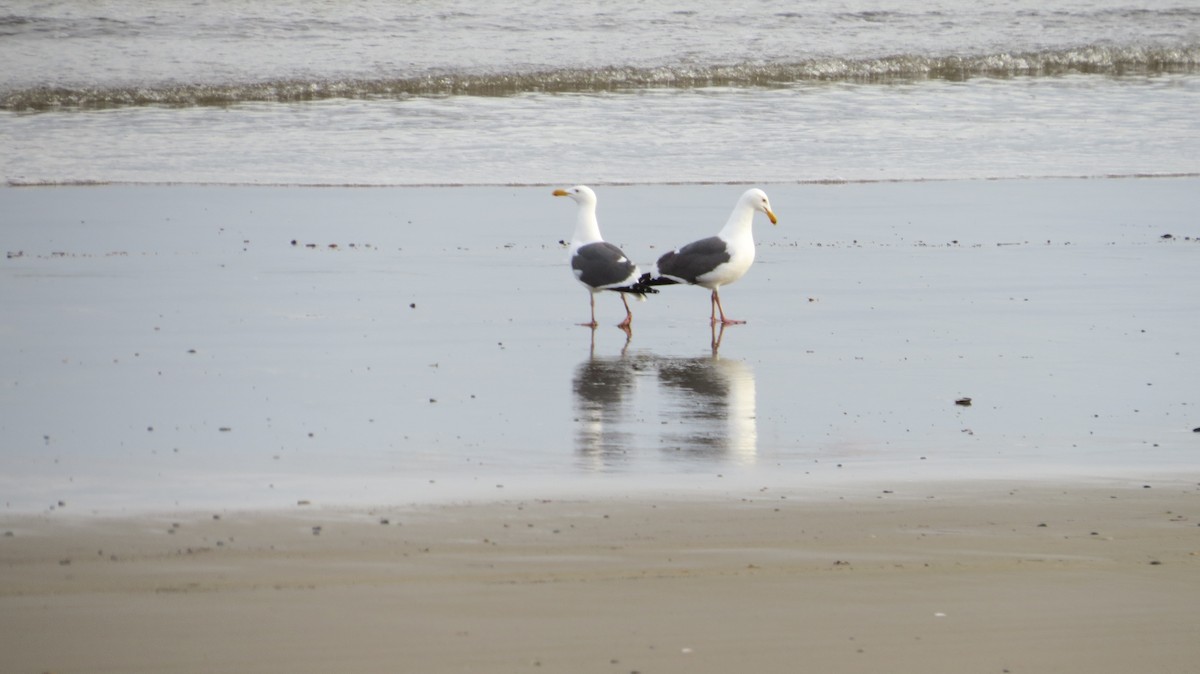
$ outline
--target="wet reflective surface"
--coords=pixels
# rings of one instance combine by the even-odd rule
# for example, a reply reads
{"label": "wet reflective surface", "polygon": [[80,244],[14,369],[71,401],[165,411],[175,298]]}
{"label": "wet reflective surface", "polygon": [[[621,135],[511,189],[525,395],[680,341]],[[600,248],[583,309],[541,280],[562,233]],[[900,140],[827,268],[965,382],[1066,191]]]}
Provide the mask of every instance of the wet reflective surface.
{"label": "wet reflective surface", "polygon": [[600,470],[618,466],[634,451],[657,451],[668,460],[725,462],[753,465],[757,452],[755,381],[752,367],[744,361],[721,358],[718,345],[725,328],[713,326],[713,354],[699,357],[666,357],[647,352],[629,353],[629,341],[617,356],[596,356],[594,342],[588,359],[576,368],[573,381],[578,428],[577,447],[583,467]]}
{"label": "wet reflective surface", "polygon": [[[767,186],[781,226],[758,229],[758,261],[745,278],[721,291],[726,310],[749,323],[713,330],[707,290],[673,286],[634,307],[630,335],[614,327],[625,314],[617,297],[597,297],[597,330],[575,325],[587,313],[587,293],[571,276],[562,244],[573,223],[544,188],[338,189],[135,187],[0,189],[6,252],[0,272],[0,491],[9,510],[39,510],[63,501],[85,510],[293,505],[299,500],[383,503],[641,489],[718,489],[731,483],[821,485],[963,476],[1132,475],[1194,468],[1200,329],[1200,279],[1193,215],[1200,210],[1195,179]],[[715,229],[742,188],[735,186],[604,188],[599,213],[607,237],[644,265],[666,246]]]}

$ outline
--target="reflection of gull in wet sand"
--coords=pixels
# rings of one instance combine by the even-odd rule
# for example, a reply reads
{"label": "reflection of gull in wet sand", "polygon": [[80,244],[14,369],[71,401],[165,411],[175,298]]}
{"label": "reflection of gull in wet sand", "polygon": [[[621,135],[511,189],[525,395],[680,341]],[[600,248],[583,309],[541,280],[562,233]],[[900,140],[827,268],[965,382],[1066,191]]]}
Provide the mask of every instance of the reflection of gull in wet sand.
{"label": "reflection of gull in wet sand", "polygon": [[[680,458],[730,460],[740,463],[754,463],[757,452],[756,395],[753,371],[744,361],[720,359],[717,355],[694,358],[665,357],[643,354],[629,356],[623,348],[620,356],[596,357],[593,347],[588,359],[576,367],[573,383],[577,427],[576,448],[591,469],[600,470],[626,458],[637,446],[669,448]],[[639,377],[657,381],[658,387],[638,388]],[[714,346],[720,339],[714,334]]]}
{"label": "reflection of gull in wet sand", "polygon": [[577,449],[586,457],[602,462],[607,457],[624,454],[629,450],[633,435],[630,430],[622,430],[622,424],[625,420],[627,408],[626,398],[630,395],[635,383],[635,368],[632,361],[626,358],[627,341],[619,356],[599,357],[595,355],[594,333],[592,347],[588,359],[577,366],[573,380],[573,391],[578,417]]}
{"label": "reflection of gull in wet sand", "polygon": [[659,363],[658,374],[664,389],[672,393],[671,409],[674,423],[683,427],[681,431],[664,436],[662,441],[694,456],[724,455],[740,463],[754,463],[757,453],[756,388],[752,369],[742,361],[721,359],[715,355],[711,357],[666,359]]}

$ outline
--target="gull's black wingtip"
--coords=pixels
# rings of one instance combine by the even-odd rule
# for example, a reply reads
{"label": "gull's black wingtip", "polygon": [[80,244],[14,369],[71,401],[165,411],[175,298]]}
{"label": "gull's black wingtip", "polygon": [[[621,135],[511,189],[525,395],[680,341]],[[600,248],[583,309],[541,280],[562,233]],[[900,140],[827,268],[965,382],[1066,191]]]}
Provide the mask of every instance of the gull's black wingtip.
{"label": "gull's black wingtip", "polygon": [[637,295],[658,294],[658,290],[652,287],[642,284],[640,281],[629,286],[612,289],[618,292],[633,294]]}
{"label": "gull's black wingtip", "polygon": [[653,286],[678,284],[680,281],[665,277],[661,277],[654,278],[651,273],[646,273],[642,274],[634,285],[634,287],[646,288],[645,292],[659,292],[653,289]]}

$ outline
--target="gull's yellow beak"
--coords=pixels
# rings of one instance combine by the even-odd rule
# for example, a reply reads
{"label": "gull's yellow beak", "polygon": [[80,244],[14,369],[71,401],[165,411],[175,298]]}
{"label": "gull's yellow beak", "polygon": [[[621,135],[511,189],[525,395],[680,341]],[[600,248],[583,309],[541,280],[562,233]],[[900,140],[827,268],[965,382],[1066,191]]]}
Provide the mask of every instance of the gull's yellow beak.
{"label": "gull's yellow beak", "polygon": [[553,196],[559,197],[560,196],[569,196],[569,193],[565,190],[561,189],[557,189],[553,191]]}
{"label": "gull's yellow beak", "polygon": [[773,225],[777,225],[778,221],[776,215],[769,209],[765,209],[765,212],[768,217],[770,221]]}

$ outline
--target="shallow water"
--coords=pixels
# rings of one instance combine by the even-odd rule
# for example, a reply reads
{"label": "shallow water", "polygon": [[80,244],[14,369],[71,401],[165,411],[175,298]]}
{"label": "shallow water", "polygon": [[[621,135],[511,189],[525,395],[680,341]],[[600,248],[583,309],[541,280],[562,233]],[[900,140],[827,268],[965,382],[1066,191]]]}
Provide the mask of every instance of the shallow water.
{"label": "shallow water", "polygon": [[211,2],[111,0],[103,3],[14,2],[0,20],[0,176],[13,185],[93,182],[352,185],[781,182],[1200,174],[1200,10],[1161,0],[1041,3],[944,0],[930,3],[760,2],[735,6],[705,0],[670,8],[631,2],[566,7],[540,0],[325,3],[282,1],[261,6],[230,0]]}
{"label": "shallow water", "polygon": [[1200,172],[1200,123],[1192,112],[1200,107],[1200,78],[1192,74],[1117,79],[1082,76],[1006,80],[936,81],[894,85],[814,84],[782,89],[689,89],[617,94],[527,94],[509,97],[456,97],[399,101],[333,101],[178,109],[150,107],[8,116],[3,122],[5,152],[0,165],[10,183],[100,182],[265,183],[341,185],[769,182],[1175,174]]}
{"label": "shallow water", "polygon": [[[748,276],[722,293],[726,311],[749,324],[711,331],[705,291],[672,287],[636,306],[632,338],[613,327],[623,312],[616,297],[599,297],[597,332],[573,325],[587,316],[587,293],[570,278],[560,240],[569,236],[574,207],[541,188],[385,188],[74,187],[0,190],[8,256],[0,270],[2,498],[10,510],[39,510],[62,501],[79,510],[284,506],[298,502],[379,503],[640,489],[705,490],[753,486],[800,489],[956,477],[1128,477],[1194,472],[1199,325],[1196,286],[1198,184],[1192,179],[777,186],[769,188],[781,226],[758,223],[759,260]],[[727,186],[633,186],[601,189],[601,228],[645,267],[666,248],[716,229],[741,189]]]}

